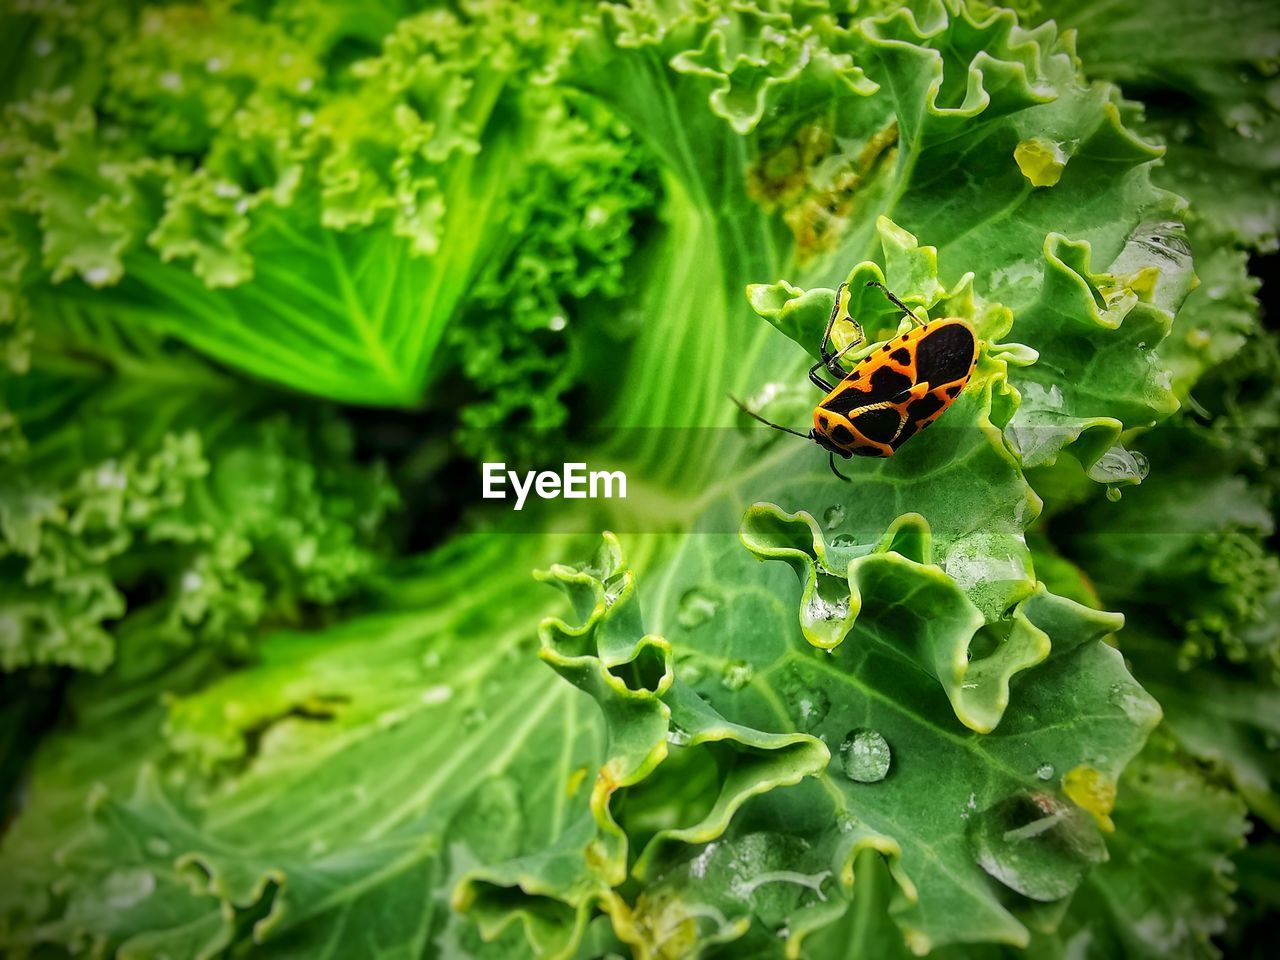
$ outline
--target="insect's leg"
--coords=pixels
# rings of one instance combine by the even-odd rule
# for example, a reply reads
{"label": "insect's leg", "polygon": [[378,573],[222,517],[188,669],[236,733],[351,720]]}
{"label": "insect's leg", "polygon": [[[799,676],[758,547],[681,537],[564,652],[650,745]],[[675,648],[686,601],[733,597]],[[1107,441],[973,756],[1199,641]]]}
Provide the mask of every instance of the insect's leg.
{"label": "insect's leg", "polygon": [[899,308],[917,324],[921,326],[925,326],[925,321],[921,321],[914,313],[914,312],[880,282],[872,280],[867,282],[867,286],[872,286],[879,287],[890,302]]}
{"label": "insect's leg", "polygon": [[854,322],[858,330],[858,337],[835,354],[829,357],[826,362],[828,370],[842,380],[848,376],[850,372],[839,366],[838,361],[848,352],[862,343],[864,339],[861,326]]}
{"label": "insect's leg", "polygon": [[[858,332],[855,339],[838,353],[834,354],[829,353],[828,346],[834,325],[839,315],[843,294],[847,287],[847,283],[841,283],[837,289],[836,296],[821,345],[820,351],[822,359],[822,363],[837,380],[842,380],[847,376],[847,372],[836,362],[841,355],[864,340],[864,334],[861,325],[851,317],[848,318]],[[811,371],[811,380],[813,375]]]}
{"label": "insect's leg", "polygon": [[827,348],[831,333],[839,313],[842,295],[848,283],[842,283],[837,287],[834,303],[825,330],[820,346],[820,353],[825,361],[828,355]]}
{"label": "insect's leg", "polygon": [[[824,366],[824,361],[821,360],[810,367],[808,374],[811,381],[818,387],[828,393],[833,389],[833,385],[821,377],[817,372],[819,368]],[[842,380],[845,374],[841,372],[840,376]]]}
{"label": "insect's leg", "polygon": [[839,478],[846,482],[851,482],[852,479],[840,473],[836,467],[834,461],[834,452],[829,452],[829,463],[831,471]]}

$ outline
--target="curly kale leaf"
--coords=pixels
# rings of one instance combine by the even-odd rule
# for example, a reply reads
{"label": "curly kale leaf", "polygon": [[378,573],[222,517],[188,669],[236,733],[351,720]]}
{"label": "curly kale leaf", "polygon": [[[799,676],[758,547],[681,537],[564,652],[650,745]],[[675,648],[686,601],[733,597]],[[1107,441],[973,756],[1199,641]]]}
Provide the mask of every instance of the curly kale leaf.
{"label": "curly kale leaf", "polygon": [[[560,91],[529,82],[575,7],[473,0],[454,9],[435,6],[410,14],[387,10],[376,16],[330,8],[156,5],[124,10],[108,5],[3,12],[16,40],[0,133],[0,348],[14,368],[25,363],[33,318],[70,310],[85,311],[177,338],[240,372],[347,403],[416,406],[435,377],[462,364],[474,380],[484,359],[512,361],[515,333],[545,326],[563,304],[591,293],[614,294],[635,208],[649,200],[607,119],[585,110],[570,119]],[[468,327],[481,325],[480,350],[444,345],[448,330],[466,306]],[[481,429],[503,415],[500,381],[470,419]],[[532,363],[541,372],[560,365],[566,334],[554,334]],[[523,223],[540,239],[520,250],[514,238]],[[499,298],[544,298],[487,311]],[[580,229],[569,207],[593,219]],[[522,405],[535,405],[528,389],[516,391]],[[553,396],[566,389],[563,378],[548,385]],[[534,413],[554,422],[554,409]]]}
{"label": "curly kale leaf", "polygon": [[381,564],[382,522],[397,498],[382,468],[355,462],[350,428],[329,409],[286,411],[177,355],[154,357],[155,367],[134,362],[125,374],[104,373],[98,366],[70,367],[51,353],[29,375],[6,382],[7,405],[23,426],[22,447],[0,467],[0,565],[7,575],[0,596],[0,662],[5,670],[45,662],[102,671],[112,660],[112,630],[144,632],[156,642],[180,646],[196,641],[232,649],[246,647],[252,628],[263,619],[297,621],[308,607],[333,604],[355,594]]}

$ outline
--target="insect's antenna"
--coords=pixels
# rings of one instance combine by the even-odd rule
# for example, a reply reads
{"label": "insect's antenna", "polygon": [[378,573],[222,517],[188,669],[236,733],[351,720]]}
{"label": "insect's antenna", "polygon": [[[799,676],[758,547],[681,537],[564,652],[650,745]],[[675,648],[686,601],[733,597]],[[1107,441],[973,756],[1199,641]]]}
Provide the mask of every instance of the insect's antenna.
{"label": "insect's antenna", "polygon": [[834,460],[834,452],[829,452],[829,463],[831,470],[837,477],[846,482],[852,482],[850,478],[840,473],[836,467]]}
{"label": "insect's antenna", "polygon": [[741,401],[732,395],[728,396],[738,408],[752,418],[768,426],[778,430],[801,438],[807,440],[811,440],[810,436],[772,422],[764,418],[750,409]]}
{"label": "insect's antenna", "polygon": [[888,300],[922,326],[925,326],[925,321],[921,321],[917,315],[908,307],[882,283],[878,281],[872,280],[867,282],[868,287],[874,286],[880,288]]}

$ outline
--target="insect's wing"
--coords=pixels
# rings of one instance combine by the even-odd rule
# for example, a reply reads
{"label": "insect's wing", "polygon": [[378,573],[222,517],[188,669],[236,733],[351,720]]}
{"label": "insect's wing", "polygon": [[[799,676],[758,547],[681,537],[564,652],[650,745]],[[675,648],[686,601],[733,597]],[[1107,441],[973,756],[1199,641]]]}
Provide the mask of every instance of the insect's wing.
{"label": "insect's wing", "polygon": [[[894,402],[918,383],[910,363],[903,363],[877,352],[860,361],[850,373],[822,403],[824,407],[835,413],[847,415],[855,409],[887,401]],[[909,361],[911,356],[906,348],[900,348],[900,353]]]}
{"label": "insect's wing", "polygon": [[950,323],[930,331],[916,346],[916,364],[921,385],[928,388],[917,397],[910,398],[903,406],[905,421],[901,432],[891,445],[895,450],[913,436],[936,421],[962,392],[970,377],[977,360],[977,342],[971,328],[961,323]]}

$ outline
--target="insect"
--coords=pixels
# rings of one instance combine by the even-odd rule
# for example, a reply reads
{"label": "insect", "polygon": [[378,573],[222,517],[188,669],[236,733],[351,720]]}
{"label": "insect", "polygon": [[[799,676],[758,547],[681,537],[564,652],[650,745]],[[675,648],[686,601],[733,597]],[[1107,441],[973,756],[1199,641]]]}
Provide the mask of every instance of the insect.
{"label": "insect", "polygon": [[[923,322],[902,301],[876,280],[866,285],[878,287],[916,325],[858,362],[850,372],[838,364],[843,355],[866,340],[861,325],[850,317],[858,333],[854,341],[836,353],[828,350],[832,329],[842,310],[847,313],[849,294],[847,284],[841,284],[820,347],[820,360],[809,369],[809,380],[827,393],[814,409],[814,428],[807,434],[774,423],[758,415],[735,397],[730,398],[744,413],[773,428],[812,441],[828,451],[832,473],[844,480],[849,480],[835,466],[835,456],[891,457],[903,443],[938,419],[965,387],[977,362],[978,342],[975,331],[965,320],[956,317]],[[819,372],[823,368],[838,381],[833,385]]]}

